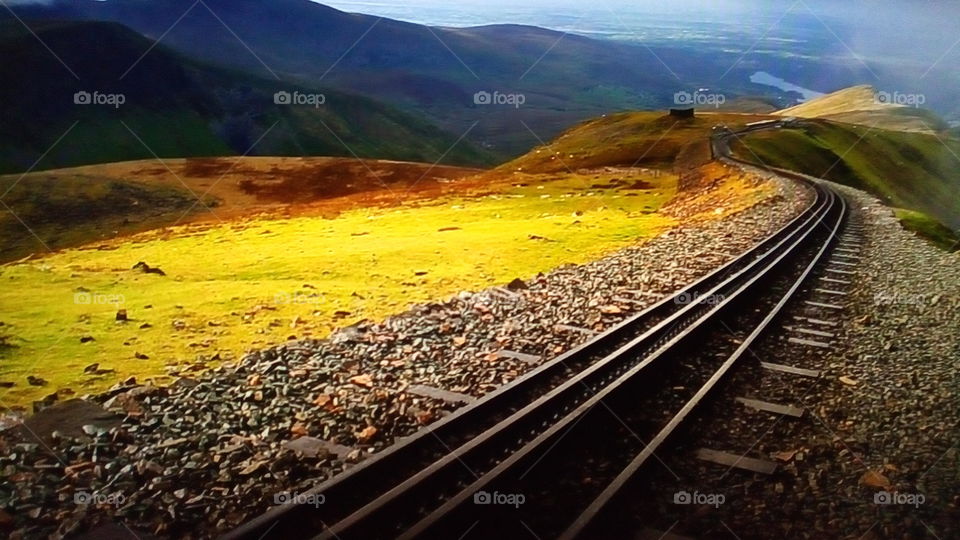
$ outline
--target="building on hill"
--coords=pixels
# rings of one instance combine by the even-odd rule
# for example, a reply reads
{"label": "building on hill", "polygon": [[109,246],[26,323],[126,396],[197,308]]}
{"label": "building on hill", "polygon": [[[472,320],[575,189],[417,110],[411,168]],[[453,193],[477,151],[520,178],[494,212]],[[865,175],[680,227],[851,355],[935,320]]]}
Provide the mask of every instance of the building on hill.
{"label": "building on hill", "polygon": [[681,118],[695,118],[695,108],[691,107],[689,108],[671,108],[669,112],[670,116]]}

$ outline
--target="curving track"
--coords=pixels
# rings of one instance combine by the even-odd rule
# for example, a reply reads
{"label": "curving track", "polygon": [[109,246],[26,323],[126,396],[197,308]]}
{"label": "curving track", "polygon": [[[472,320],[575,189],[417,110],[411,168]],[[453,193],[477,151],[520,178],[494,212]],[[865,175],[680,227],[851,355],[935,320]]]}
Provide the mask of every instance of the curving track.
{"label": "curving track", "polygon": [[[447,538],[500,536],[521,536],[535,529],[537,537],[593,537],[610,505],[684,426],[684,420],[706,399],[759,335],[767,328],[831,248],[846,215],[846,204],[836,194],[798,174],[776,171],[810,186],[816,195],[810,207],[788,225],[736,259],[674,295],[552,361],[311,491],[325,497],[324,505],[297,504],[278,507],[232,532],[227,538]],[[730,161],[727,139],[735,134],[719,130],[713,141],[714,153]],[[524,496],[523,506],[490,504],[479,493],[503,495],[499,498],[516,504],[518,495]],[[728,340],[733,332],[745,338]]]}

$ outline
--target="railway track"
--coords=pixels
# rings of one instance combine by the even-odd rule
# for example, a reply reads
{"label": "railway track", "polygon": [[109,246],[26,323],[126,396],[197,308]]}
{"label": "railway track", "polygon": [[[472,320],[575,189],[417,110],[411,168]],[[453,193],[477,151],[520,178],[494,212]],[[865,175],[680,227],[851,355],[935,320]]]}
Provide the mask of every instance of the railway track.
{"label": "railway track", "polygon": [[[847,211],[843,200],[818,184],[786,171],[777,171],[809,185],[816,195],[810,206],[786,226],[744,254],[695,283],[456,413],[404,440],[371,459],[298,497],[304,504],[281,505],[229,534],[227,538],[441,538],[478,537],[504,532],[505,523],[514,522],[518,531],[535,521],[541,529],[534,535],[579,537],[596,525],[611,501],[643,469],[778,314],[831,246]],[[719,337],[738,328],[747,338],[708,349],[701,346]],[[718,134],[713,141],[714,153],[727,157],[726,135]],[[756,298],[769,297],[771,288],[775,292],[769,306],[756,310]],[[313,505],[311,495],[323,495],[324,505]],[[551,492],[558,483],[573,493]],[[682,381],[701,379],[695,388]]]}

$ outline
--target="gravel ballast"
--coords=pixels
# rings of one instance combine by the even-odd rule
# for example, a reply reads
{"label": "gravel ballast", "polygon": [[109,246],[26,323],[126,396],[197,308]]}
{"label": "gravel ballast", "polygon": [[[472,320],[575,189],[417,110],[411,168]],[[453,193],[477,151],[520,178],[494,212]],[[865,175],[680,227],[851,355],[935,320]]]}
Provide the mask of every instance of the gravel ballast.
{"label": "gravel ballast", "polygon": [[775,188],[771,196],[749,209],[721,220],[682,226],[646,242],[585,265],[568,265],[543,275],[477,293],[463,293],[446,301],[416,307],[381,323],[361,323],[340,331],[327,340],[292,343],[246,355],[242,360],[162,388],[127,383],[88,399],[119,415],[108,419],[70,403],[58,405],[86,420],[77,432],[11,429],[0,440],[0,527],[12,538],[62,537],[115,522],[130,530],[165,537],[211,537],[224,532],[284,501],[285,494],[302,492],[463,405],[413,391],[418,384],[477,399],[553,357],[569,349],[725,263],[787,223],[809,203],[810,192],[789,182],[767,177]]}
{"label": "gravel ballast", "polygon": [[[849,201],[852,215],[845,239],[790,306],[782,327],[756,344],[713,404],[701,413],[679,453],[664,457],[665,466],[653,473],[642,500],[630,510],[666,532],[705,537],[772,538],[960,538],[960,347],[960,255],[943,252],[902,228],[891,210],[861,191],[830,184]],[[756,474],[695,459],[696,450],[704,447],[776,463],[779,469],[772,475]],[[792,418],[752,409],[736,401],[738,396],[802,408],[803,418]],[[761,361],[820,371],[819,380],[762,369]],[[723,503],[711,506],[676,504],[676,494],[683,492]],[[830,302],[843,307],[839,311],[813,308],[805,301]],[[840,268],[849,275],[826,272],[826,267]],[[800,334],[798,328],[820,334]]]}

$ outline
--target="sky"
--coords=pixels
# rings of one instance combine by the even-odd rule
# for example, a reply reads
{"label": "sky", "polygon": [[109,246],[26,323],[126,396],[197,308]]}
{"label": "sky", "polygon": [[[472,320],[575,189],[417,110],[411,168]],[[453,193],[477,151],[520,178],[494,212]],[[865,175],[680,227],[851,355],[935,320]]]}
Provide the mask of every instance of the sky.
{"label": "sky", "polygon": [[[683,24],[693,21],[701,23],[729,24],[731,28],[746,28],[759,38],[792,20],[803,20],[812,28],[851,52],[879,63],[891,58],[897,61],[912,60],[919,66],[937,65],[960,66],[960,1],[953,0],[559,0],[460,0],[454,3],[444,0],[332,0],[320,2],[342,10],[366,13],[439,26],[469,26],[498,23],[530,24],[597,37],[644,39],[657,36],[647,31],[650,27]],[[683,37],[683,32],[673,32],[677,38]]]}

